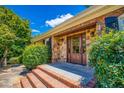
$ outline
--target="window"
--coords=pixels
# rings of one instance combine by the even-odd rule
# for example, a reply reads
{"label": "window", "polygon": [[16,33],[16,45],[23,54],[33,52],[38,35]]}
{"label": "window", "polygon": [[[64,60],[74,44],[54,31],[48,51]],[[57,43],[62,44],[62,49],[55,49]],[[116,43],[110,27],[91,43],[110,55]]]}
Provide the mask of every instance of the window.
{"label": "window", "polygon": [[80,38],[79,37],[76,37],[72,38],[72,52],[75,53],[79,53],[80,51]]}
{"label": "window", "polygon": [[113,29],[118,30],[119,26],[118,28],[118,18],[115,16],[111,16],[113,17],[106,17],[105,20],[105,24],[107,28],[109,28]]}
{"label": "window", "polygon": [[124,14],[123,14],[119,16],[118,19],[119,26],[119,30],[123,31],[124,29]]}

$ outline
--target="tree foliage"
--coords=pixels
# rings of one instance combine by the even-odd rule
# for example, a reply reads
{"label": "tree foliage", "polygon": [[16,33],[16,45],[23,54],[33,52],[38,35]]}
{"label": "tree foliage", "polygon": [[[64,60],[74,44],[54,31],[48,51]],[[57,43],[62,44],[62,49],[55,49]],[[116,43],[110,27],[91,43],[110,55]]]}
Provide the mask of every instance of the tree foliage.
{"label": "tree foliage", "polygon": [[97,79],[97,87],[110,87],[108,88],[113,87],[124,87],[124,72],[123,74],[124,68],[124,32],[112,31],[110,32],[108,33],[110,34],[103,33],[102,36],[96,36],[93,40],[91,44],[91,46],[89,52],[89,59],[90,63],[94,68],[95,66],[95,75]]}
{"label": "tree foliage", "polygon": [[[0,24],[3,24],[5,27],[5,24],[8,30],[9,30],[8,33],[10,36],[10,33],[14,33],[16,37],[15,41],[14,42],[11,46],[9,46],[10,49],[8,57],[11,58],[9,57],[13,57],[21,55],[25,47],[25,46],[30,44],[31,35],[31,31],[29,25],[29,21],[27,20],[22,19],[18,16],[12,11],[2,6],[0,6]],[[0,52],[2,53],[3,49],[0,49]],[[0,43],[0,47],[2,44],[3,43]],[[2,57],[2,54],[1,55],[0,53],[0,57]],[[3,33],[3,31],[1,30],[2,32],[0,33]],[[7,42],[3,42],[4,44]],[[4,28],[0,28],[1,29],[2,29]]]}
{"label": "tree foliage", "polygon": [[8,48],[10,48],[11,44],[12,46],[14,42],[16,37],[14,33],[10,31],[12,30],[6,25],[2,24],[0,24],[0,47],[4,49],[7,47]]}
{"label": "tree foliage", "polygon": [[[2,64],[3,60],[4,62],[5,60],[6,59],[11,46],[13,45],[16,39],[16,38],[15,34],[11,32],[11,30],[8,26],[4,24],[0,24],[0,49],[2,49],[1,53],[2,55],[1,54],[1,59],[2,59],[0,63]],[[6,62],[5,61],[5,63],[6,63]]]}

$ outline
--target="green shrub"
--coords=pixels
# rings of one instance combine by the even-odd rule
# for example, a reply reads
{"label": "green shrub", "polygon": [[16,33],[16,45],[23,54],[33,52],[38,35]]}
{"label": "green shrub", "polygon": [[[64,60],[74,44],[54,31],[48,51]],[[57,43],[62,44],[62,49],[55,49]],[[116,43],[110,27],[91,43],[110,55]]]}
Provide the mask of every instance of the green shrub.
{"label": "green shrub", "polygon": [[8,64],[20,64],[20,57],[13,57],[9,59]]}
{"label": "green shrub", "polygon": [[22,56],[21,54],[18,58],[20,64],[22,64]]}
{"label": "green shrub", "polygon": [[95,67],[95,74],[97,81],[97,87],[124,87],[124,32],[120,31],[121,32],[116,31],[116,32],[113,31],[108,34],[102,33],[104,34],[100,37],[96,36],[94,40],[92,41],[89,51],[89,57],[90,65],[94,67]]}
{"label": "green shrub", "polygon": [[24,65],[26,66],[26,68],[30,69],[30,70],[34,68],[38,65],[48,63],[49,56],[48,51],[48,47],[46,45],[40,44],[32,44],[34,45],[27,46],[24,51],[22,60]]}

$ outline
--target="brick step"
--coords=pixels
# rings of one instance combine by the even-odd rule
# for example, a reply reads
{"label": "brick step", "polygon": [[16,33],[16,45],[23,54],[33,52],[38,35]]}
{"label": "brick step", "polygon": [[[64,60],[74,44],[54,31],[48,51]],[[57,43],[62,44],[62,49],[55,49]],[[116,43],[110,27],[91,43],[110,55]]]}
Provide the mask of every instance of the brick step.
{"label": "brick step", "polygon": [[66,85],[72,88],[80,88],[81,86],[80,87],[80,82],[75,82],[75,81],[60,74],[47,68],[46,69],[44,65],[41,65],[36,68],[39,69],[43,71],[54,78],[62,82]]}
{"label": "brick step", "polygon": [[46,73],[38,69],[34,69],[33,71],[32,69],[32,73],[36,75],[38,79],[39,78],[48,88],[70,88],[68,86],[54,78]]}
{"label": "brick step", "polygon": [[21,77],[20,84],[21,82],[21,87],[24,88],[33,88],[28,79],[26,78],[28,77],[23,77],[22,79]]}
{"label": "brick step", "polygon": [[28,73],[27,76],[28,79],[31,84],[34,88],[46,88],[46,87],[36,76],[32,73]]}

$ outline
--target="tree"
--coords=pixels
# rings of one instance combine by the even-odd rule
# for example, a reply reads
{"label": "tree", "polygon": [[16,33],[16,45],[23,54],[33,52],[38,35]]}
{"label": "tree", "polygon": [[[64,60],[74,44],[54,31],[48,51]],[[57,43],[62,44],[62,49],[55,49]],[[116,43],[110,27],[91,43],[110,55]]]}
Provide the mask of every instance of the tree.
{"label": "tree", "polygon": [[1,59],[0,61],[1,67],[4,63],[5,67],[7,63],[7,56],[9,51],[11,47],[14,43],[16,38],[15,34],[11,32],[11,30],[7,25],[3,24],[1,24],[0,27],[0,47],[3,51],[3,53],[1,54],[3,54]]}
{"label": "tree", "polygon": [[[31,30],[29,26],[29,21],[21,18],[18,16],[12,11],[2,6],[0,6],[0,24],[2,24],[6,25],[10,32],[8,33],[14,33],[16,37],[16,39],[13,44],[9,47],[10,49],[10,51],[8,53],[8,58],[13,57],[15,57],[21,55],[26,45],[29,45],[31,41],[30,42],[31,38]],[[3,51],[3,49],[0,49],[0,52],[2,53]],[[2,55],[2,54],[1,55],[0,53],[0,58],[4,57]]]}

